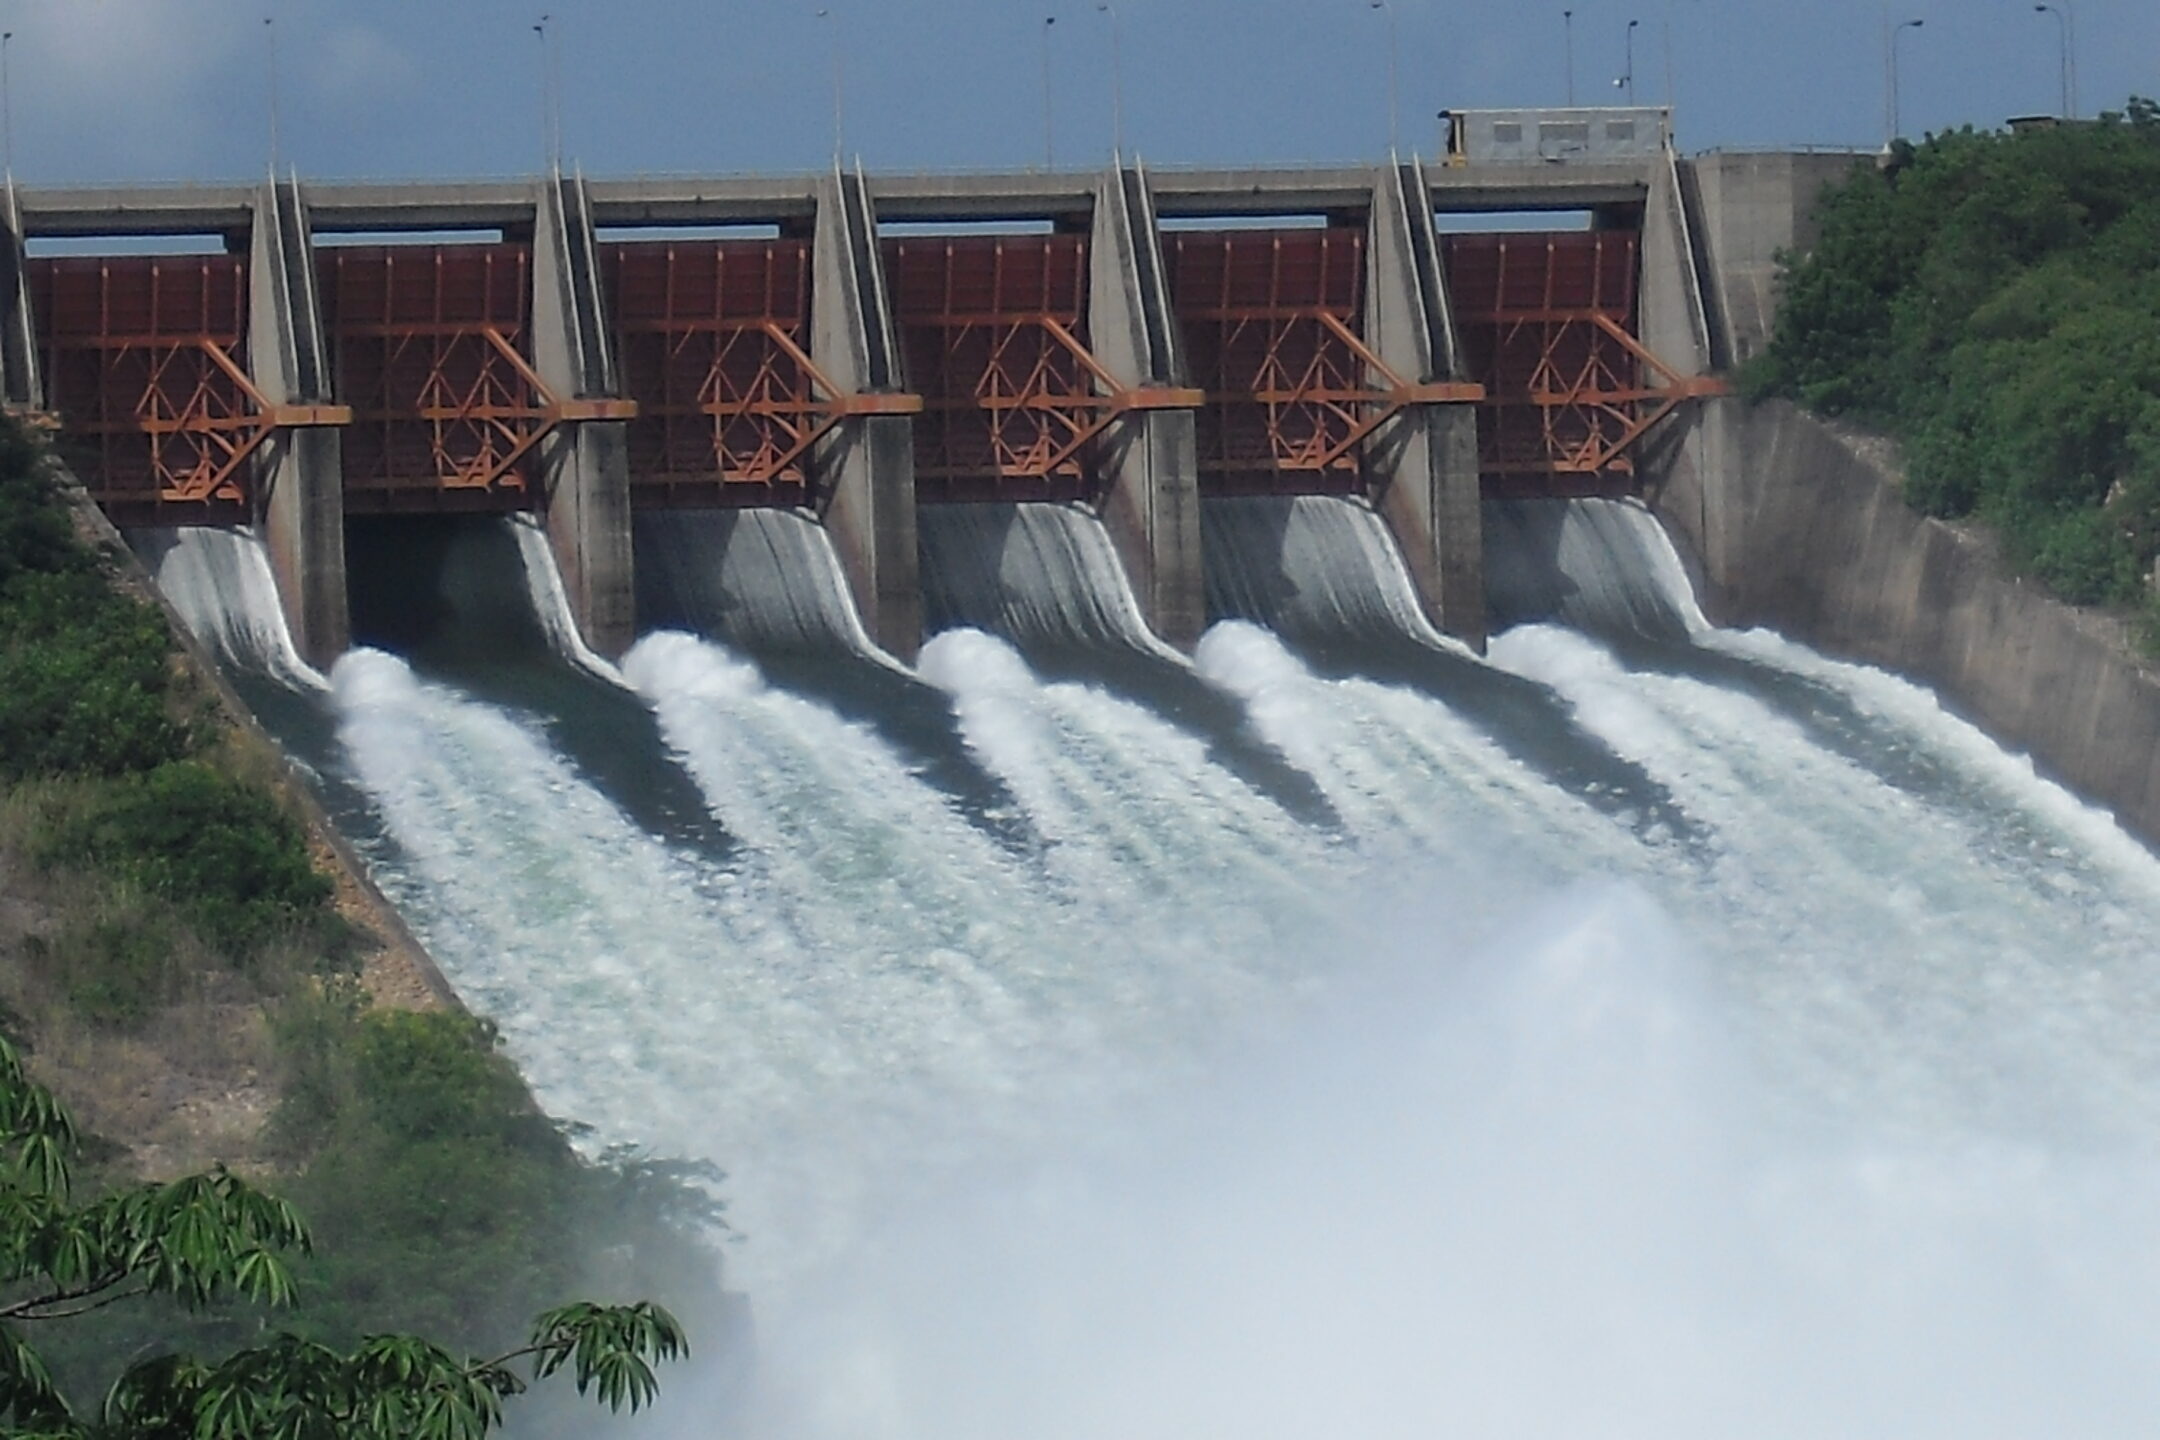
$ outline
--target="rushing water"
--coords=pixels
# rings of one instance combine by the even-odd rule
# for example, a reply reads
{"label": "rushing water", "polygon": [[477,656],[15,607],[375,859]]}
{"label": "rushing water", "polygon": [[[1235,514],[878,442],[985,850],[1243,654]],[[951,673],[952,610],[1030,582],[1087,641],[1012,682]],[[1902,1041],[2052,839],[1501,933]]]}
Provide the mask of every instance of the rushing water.
{"label": "rushing water", "polygon": [[[759,1315],[758,1385],[730,1430],[770,1437],[2004,1436],[2145,1434],[2160,1403],[2160,863],[1907,683],[1762,635],[1707,628],[1655,523],[1628,504],[1515,505],[1490,512],[1496,612],[1514,624],[1481,660],[1425,630],[1378,522],[1345,501],[1209,502],[1212,629],[1190,663],[1148,642],[1091,519],[1036,507],[924,515],[933,637],[912,674],[868,649],[815,530],[787,517],[640,529],[645,613],[667,618],[615,671],[550,646],[547,547],[498,528],[432,549],[428,624],[378,623],[320,691],[274,714],[469,1003],[497,1019],[547,1106],[616,1139],[719,1161],[743,1240],[729,1256]],[[248,545],[187,535],[159,539],[160,575],[225,656],[298,685]],[[480,561],[520,604],[454,602]],[[716,1433],[662,1404],[667,1433]]]}

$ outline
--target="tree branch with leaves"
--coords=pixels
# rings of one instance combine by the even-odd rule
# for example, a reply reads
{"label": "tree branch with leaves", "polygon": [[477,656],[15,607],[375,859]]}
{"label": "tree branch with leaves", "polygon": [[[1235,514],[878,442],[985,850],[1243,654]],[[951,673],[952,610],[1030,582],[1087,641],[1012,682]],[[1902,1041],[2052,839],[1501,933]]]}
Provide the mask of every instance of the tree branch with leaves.
{"label": "tree branch with leaves", "polygon": [[577,1391],[615,1410],[640,1410],[656,1398],[656,1365],[687,1356],[688,1344],[677,1321],[658,1305],[571,1304],[538,1316],[527,1345],[491,1359],[463,1357],[418,1336],[376,1334],[348,1351],[279,1333],[211,1363],[175,1353],[139,1361],[114,1379],[96,1416],[76,1414],[29,1337],[39,1327],[69,1320],[125,1299],[160,1296],[190,1311],[234,1300],[280,1309],[294,1304],[296,1286],[285,1258],[313,1248],[307,1226],[293,1207],[225,1170],[138,1186],[82,1203],[72,1198],[72,1163],[81,1142],[71,1118],[53,1094],[29,1078],[14,1047],[0,1039],[0,1434],[142,1440],[478,1440],[502,1424],[504,1403],[538,1381],[567,1372]]}

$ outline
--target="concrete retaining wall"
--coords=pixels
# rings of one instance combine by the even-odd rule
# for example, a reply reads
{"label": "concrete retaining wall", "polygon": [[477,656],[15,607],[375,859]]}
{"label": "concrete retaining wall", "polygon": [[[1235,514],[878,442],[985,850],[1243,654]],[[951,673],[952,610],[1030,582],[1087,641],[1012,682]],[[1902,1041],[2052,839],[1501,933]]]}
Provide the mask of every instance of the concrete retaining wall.
{"label": "concrete retaining wall", "polygon": [[2137,656],[2119,622],[2057,602],[2007,573],[1986,540],[1918,514],[1904,505],[1887,445],[1845,435],[1786,403],[1708,402],[1652,500],[1659,515],[1701,564],[1704,608],[1718,624],[1771,627],[1828,653],[1888,668],[1925,684],[2007,746],[2031,754],[2040,769],[2113,812],[2149,844],[2160,841],[2160,673]]}

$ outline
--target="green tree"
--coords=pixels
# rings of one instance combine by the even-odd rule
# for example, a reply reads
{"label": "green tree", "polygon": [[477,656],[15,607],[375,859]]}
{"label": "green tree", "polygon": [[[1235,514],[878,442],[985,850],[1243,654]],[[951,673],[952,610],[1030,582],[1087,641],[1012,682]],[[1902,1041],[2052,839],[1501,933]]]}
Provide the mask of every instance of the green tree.
{"label": "green tree", "polygon": [[112,1382],[97,1415],[78,1414],[63,1397],[33,1339],[35,1332],[133,1297],[155,1296],[194,1311],[235,1299],[269,1307],[290,1306],[296,1289],[285,1256],[311,1250],[309,1232],[295,1209],[223,1170],[78,1201],[69,1193],[78,1133],[66,1111],[49,1091],[27,1078],[14,1047],[0,1045],[0,1295],[0,1434],[121,1440],[477,1440],[501,1424],[504,1402],[537,1381],[566,1371],[579,1391],[615,1409],[640,1409],[656,1395],[655,1365],[688,1353],[678,1323],[659,1306],[573,1304],[539,1315],[526,1345],[490,1359],[464,1357],[410,1335],[371,1335],[349,1351],[280,1333],[214,1360],[169,1353],[133,1363]]}

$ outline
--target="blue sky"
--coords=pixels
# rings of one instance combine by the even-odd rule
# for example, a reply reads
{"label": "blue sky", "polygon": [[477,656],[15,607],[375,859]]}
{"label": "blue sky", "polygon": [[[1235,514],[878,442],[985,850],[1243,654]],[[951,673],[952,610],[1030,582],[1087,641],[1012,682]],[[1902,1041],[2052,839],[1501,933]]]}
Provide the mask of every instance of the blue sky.
{"label": "blue sky", "polygon": [[[267,160],[269,50],[263,18],[275,14],[283,155],[315,178],[502,175],[534,169],[542,152],[540,13],[549,11],[560,49],[564,151],[590,174],[798,170],[826,164],[832,146],[831,42],[842,46],[847,144],[872,169],[1004,168],[1040,164],[1044,153],[1042,19],[1051,27],[1053,139],[1059,164],[1095,163],[1110,151],[1111,21],[1086,0],[844,0],[793,0],[0,0],[0,25],[10,30],[15,170],[31,183],[246,177]],[[1363,0],[1119,0],[1128,146],[1157,164],[1376,158],[1387,149],[1386,15]],[[1636,18],[1637,97],[1651,103],[1665,94],[1667,28],[1682,147],[1880,142],[1883,0],[1572,0],[1578,96],[1587,103],[1613,96],[1627,19]],[[1468,0],[1394,0],[1405,143],[1431,147],[1439,107],[1559,103],[1566,92],[1561,4]],[[2056,108],[2056,27],[2026,0],[1897,0],[1893,14],[1926,22],[1901,42],[1907,133]],[[2085,110],[2160,91],[2160,0],[2075,0]]]}

